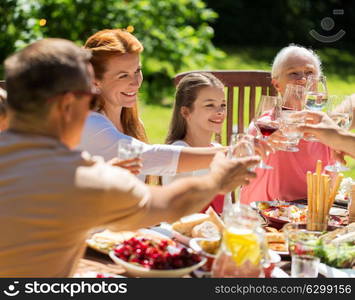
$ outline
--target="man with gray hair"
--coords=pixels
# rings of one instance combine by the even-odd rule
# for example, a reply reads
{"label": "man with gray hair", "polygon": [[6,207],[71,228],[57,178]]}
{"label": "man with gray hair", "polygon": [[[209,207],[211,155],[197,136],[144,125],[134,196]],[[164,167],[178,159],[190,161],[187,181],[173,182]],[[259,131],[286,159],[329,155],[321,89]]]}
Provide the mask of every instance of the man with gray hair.
{"label": "man with gray hair", "polygon": [[126,170],[108,165],[103,160],[91,158],[89,154],[71,150],[78,144],[84,123],[95,94],[92,83],[93,79],[93,71],[89,63],[90,53],[69,41],[60,39],[45,39],[34,43],[5,60],[5,69],[9,108],[11,112],[10,129],[1,134],[0,143],[0,227],[2,228],[0,240],[0,277],[63,277],[72,275],[85,248],[85,243],[89,230],[101,226],[116,229],[133,229],[156,224],[164,220],[170,222],[188,214],[199,211],[205,207],[218,192],[224,193],[235,189],[239,185],[247,183],[256,173],[247,170],[259,160],[255,158],[228,161],[222,153],[217,154],[211,165],[210,173],[202,177],[186,178],[164,187],[148,187]]}

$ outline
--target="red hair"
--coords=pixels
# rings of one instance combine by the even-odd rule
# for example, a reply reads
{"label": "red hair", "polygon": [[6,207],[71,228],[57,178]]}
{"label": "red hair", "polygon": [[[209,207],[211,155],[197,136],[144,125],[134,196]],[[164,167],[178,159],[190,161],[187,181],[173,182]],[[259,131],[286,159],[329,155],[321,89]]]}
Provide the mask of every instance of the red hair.
{"label": "red hair", "polygon": [[[120,29],[106,29],[100,31],[89,37],[84,46],[84,48],[90,49],[92,53],[91,63],[92,63],[95,73],[95,77],[98,79],[102,79],[106,69],[107,61],[112,57],[119,55],[136,53],[138,54],[142,52],[144,48],[137,38],[127,31]],[[124,134],[131,136],[146,143],[148,141],[147,136],[143,125],[139,118],[138,108],[137,103],[134,107],[130,108],[123,107],[121,114],[121,122]],[[96,109],[96,111],[102,111],[104,107],[104,102],[102,100]]]}

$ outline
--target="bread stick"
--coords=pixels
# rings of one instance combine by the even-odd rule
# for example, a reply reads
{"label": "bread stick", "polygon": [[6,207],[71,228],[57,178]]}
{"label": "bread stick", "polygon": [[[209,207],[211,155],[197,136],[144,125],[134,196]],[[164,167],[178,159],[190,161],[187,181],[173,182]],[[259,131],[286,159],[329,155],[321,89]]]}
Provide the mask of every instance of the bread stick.
{"label": "bread stick", "polygon": [[313,174],[312,176],[313,182],[312,181],[313,192],[312,209],[312,216],[313,214],[312,223],[312,230],[315,230],[315,225],[317,222],[317,186],[318,181],[317,178],[317,174]]}
{"label": "bread stick", "polygon": [[324,190],[325,196],[324,194],[325,201],[323,210],[324,210],[323,214],[324,212],[325,221],[328,222],[328,218],[330,206],[330,179],[328,175],[325,175],[324,180]]}
{"label": "bread stick", "polygon": [[320,192],[319,201],[320,199],[319,206],[319,219],[318,226],[317,230],[324,230],[323,225],[325,221],[324,206],[325,199],[324,194],[325,196],[324,187],[324,179],[325,175],[323,173],[320,178]]}
{"label": "bread stick", "polygon": [[331,208],[334,202],[334,200],[336,196],[338,190],[340,186],[340,184],[344,176],[342,173],[338,173],[334,184],[333,187],[330,198],[330,204],[329,209]]}
{"label": "bread stick", "polygon": [[322,170],[322,162],[321,160],[317,160],[316,167],[316,173],[319,178],[320,178]]}
{"label": "bread stick", "polygon": [[311,225],[313,216],[312,215],[312,178],[312,174],[309,170],[307,173],[307,202],[308,206],[307,217],[307,229],[310,230],[311,230]]}

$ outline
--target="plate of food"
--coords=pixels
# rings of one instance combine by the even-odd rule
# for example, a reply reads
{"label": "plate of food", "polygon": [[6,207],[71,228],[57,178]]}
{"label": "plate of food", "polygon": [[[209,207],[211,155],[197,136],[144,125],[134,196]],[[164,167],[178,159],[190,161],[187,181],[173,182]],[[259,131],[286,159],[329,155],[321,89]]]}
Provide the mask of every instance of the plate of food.
{"label": "plate of food", "polygon": [[273,250],[274,251],[278,254],[282,256],[286,256],[290,254],[289,253],[284,233],[273,227],[266,226],[265,228],[264,226],[265,234],[265,238],[269,249]]}
{"label": "plate of food", "polygon": [[206,262],[207,259],[195,253],[189,248],[177,243],[170,239],[157,239],[152,237],[148,238],[142,237],[132,237],[118,245],[108,254],[114,262],[122,266],[130,276],[139,277],[180,277],[186,275],[195,270],[203,266]]}
{"label": "plate of food", "polygon": [[166,223],[162,223],[161,226],[165,229],[170,230],[173,238],[182,243],[188,246],[191,238],[200,238],[216,240],[220,240],[224,229],[224,224],[216,212],[211,207],[204,213],[198,213],[186,216],[175,222],[171,224]]}
{"label": "plate of food", "polygon": [[161,238],[168,238],[162,233],[154,230],[142,228],[134,232],[132,231],[124,231],[114,232],[106,229],[99,232],[94,233],[90,238],[86,240],[87,245],[91,248],[95,250],[104,254],[108,255],[110,251],[114,249],[116,245],[120,244],[120,243],[133,237],[154,237],[158,239]]}
{"label": "plate of food", "polygon": [[320,237],[319,246],[318,250],[316,254],[321,260],[321,264],[319,268],[319,272],[326,277],[348,277],[355,278],[355,223],[348,224],[349,225],[325,234]]}
{"label": "plate of food", "polygon": [[250,206],[254,209],[260,211],[274,207],[284,206],[288,206],[293,205],[299,207],[305,207],[305,205],[286,201],[279,200],[275,200],[273,201],[255,201],[250,203]]}
{"label": "plate of food", "polygon": [[[284,206],[282,205],[278,207],[274,207],[264,210],[260,212],[263,216],[263,217],[267,219],[269,224],[270,225],[278,229],[282,228],[286,223],[291,223],[306,224],[307,220],[307,206],[301,207],[293,205],[288,205]],[[340,227],[344,221],[340,217],[332,215],[329,216],[330,219],[328,224],[331,228]]]}
{"label": "plate of food", "polygon": [[281,206],[267,208],[261,211],[262,216],[268,220],[269,224],[278,229],[282,228],[283,225],[287,223],[306,223],[306,216],[307,212],[306,207],[301,207],[294,205],[279,205]]}

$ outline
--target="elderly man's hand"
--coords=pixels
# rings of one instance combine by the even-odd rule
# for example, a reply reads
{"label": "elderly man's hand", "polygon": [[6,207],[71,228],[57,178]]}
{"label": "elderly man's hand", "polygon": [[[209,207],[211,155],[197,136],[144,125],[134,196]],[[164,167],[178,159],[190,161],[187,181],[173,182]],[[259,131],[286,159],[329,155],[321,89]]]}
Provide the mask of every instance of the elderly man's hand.
{"label": "elderly man's hand", "polygon": [[217,153],[214,158],[210,166],[211,171],[211,175],[215,181],[220,184],[220,192],[225,193],[232,191],[237,187],[241,185],[245,185],[249,183],[250,179],[257,177],[255,173],[250,169],[260,161],[260,157],[256,156],[234,159],[233,160],[227,159],[223,153]]}

